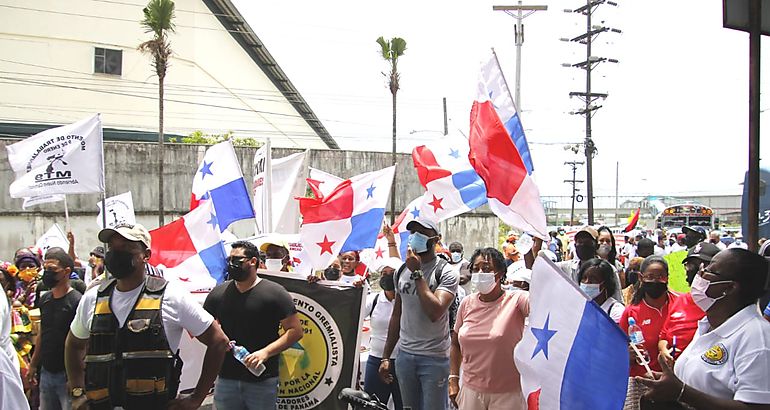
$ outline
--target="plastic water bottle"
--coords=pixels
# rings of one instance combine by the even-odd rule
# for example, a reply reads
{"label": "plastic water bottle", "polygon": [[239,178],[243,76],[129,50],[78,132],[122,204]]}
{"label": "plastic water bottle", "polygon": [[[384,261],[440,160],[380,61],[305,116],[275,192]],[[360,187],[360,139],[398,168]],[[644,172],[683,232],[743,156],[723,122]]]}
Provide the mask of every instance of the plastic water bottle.
{"label": "plastic water bottle", "polygon": [[645,342],[643,334],[641,328],[637,325],[635,320],[633,317],[629,317],[628,322],[629,326],[628,329],[628,333],[631,343],[638,345],[642,344]]}
{"label": "plastic water bottle", "polygon": [[250,367],[246,365],[244,361],[245,357],[251,353],[244,347],[236,344],[236,341],[230,341],[229,343],[233,356],[247,368],[254,376],[259,377],[265,370],[265,365],[261,363],[255,368]]}
{"label": "plastic water bottle", "polygon": [[631,344],[636,345],[644,357],[644,362],[637,356],[637,362],[641,365],[643,365],[650,362],[649,355],[646,348],[642,347],[645,341],[641,328],[637,325],[636,321],[633,317],[629,317],[628,321],[629,325],[628,330],[629,339]]}

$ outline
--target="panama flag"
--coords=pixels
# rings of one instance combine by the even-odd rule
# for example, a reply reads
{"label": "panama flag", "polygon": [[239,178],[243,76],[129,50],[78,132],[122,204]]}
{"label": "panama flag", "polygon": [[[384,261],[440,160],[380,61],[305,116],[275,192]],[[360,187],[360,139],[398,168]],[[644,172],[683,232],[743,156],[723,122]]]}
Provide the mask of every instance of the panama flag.
{"label": "panama flag", "polygon": [[514,358],[521,377],[522,392],[527,402],[527,409],[619,410],[623,408],[626,395],[629,368],[627,337],[610,317],[552,262],[540,255],[533,266],[529,297],[530,308],[529,321],[522,338],[514,350]]}
{"label": "panama flag", "polygon": [[482,65],[481,81],[486,87],[488,94],[487,94],[518,151],[527,170],[527,174],[532,174],[533,169],[533,165],[529,148],[520,117],[501,69],[496,56],[493,50],[493,55],[488,62]]}
{"label": "panama flag", "polygon": [[166,280],[178,280],[191,291],[210,289],[224,280],[226,268],[226,258],[220,234],[217,217],[211,201],[202,201],[200,205],[181,218],[157,229],[150,231],[151,237],[151,255],[150,264],[162,268]]}
{"label": "panama flag", "polygon": [[202,201],[210,199],[213,204],[216,214],[219,219],[219,231],[224,231],[232,222],[243,219],[254,218],[255,214],[251,202],[250,195],[231,141],[227,140],[212,146],[207,149],[193,180],[190,210],[196,209]]}
{"label": "panama flag", "polygon": [[315,186],[318,191],[324,196],[328,195],[344,180],[337,176],[313,167],[309,167],[309,183]]}
{"label": "panama flag", "polygon": [[[529,168],[502,118],[503,113],[498,113],[498,103],[504,99],[510,100],[510,94],[498,88],[488,88],[489,79],[485,78],[488,70],[486,65],[480,75],[477,98],[472,105],[470,124],[470,152],[469,157],[470,163],[484,182],[490,207],[495,214],[507,224],[546,239],[546,220],[538,189],[531,177]],[[517,118],[513,123],[518,123],[520,128],[520,122]],[[526,157],[530,162],[527,148]],[[519,137],[523,138],[523,131]]]}
{"label": "panama flag", "polygon": [[[410,234],[406,227],[409,222],[420,216],[422,204],[424,197],[421,196],[410,202],[391,227],[393,231],[397,249],[399,250],[399,255],[402,260],[406,259],[408,244],[408,237]],[[388,241],[383,234],[380,234],[375,245],[371,250],[372,267],[376,269],[382,263],[389,258],[389,250]]]}
{"label": "panama flag", "polygon": [[424,218],[439,222],[449,218],[469,211],[488,202],[484,183],[468,161],[469,147],[468,140],[461,136],[449,135],[437,143],[415,147],[412,152],[412,159],[421,184],[426,189],[420,209],[420,215]]}
{"label": "panama flag", "polygon": [[[315,191],[316,198],[298,198],[303,221],[300,230],[300,238],[309,260],[314,269],[323,269],[329,266],[334,258],[341,252],[354,250],[358,251],[373,247],[380,231],[394,175],[395,165],[381,170],[367,173],[343,181],[332,192],[325,196]],[[317,190],[311,183],[311,189]]]}

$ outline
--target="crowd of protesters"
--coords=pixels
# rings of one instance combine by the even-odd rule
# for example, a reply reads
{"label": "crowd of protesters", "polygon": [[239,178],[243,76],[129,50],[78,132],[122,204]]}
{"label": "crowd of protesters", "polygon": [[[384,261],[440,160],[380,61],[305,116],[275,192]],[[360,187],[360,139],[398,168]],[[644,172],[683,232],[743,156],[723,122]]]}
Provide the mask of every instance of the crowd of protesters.
{"label": "crowd of protesters", "polygon": [[[536,254],[546,256],[625,332],[633,322],[640,327],[645,342],[628,346],[630,370],[625,408],[770,408],[770,307],[767,303],[770,241],[762,243],[759,253],[750,253],[738,239],[726,244],[722,234],[686,226],[681,234],[652,233],[624,237],[622,244],[608,227],[583,227],[570,237],[562,228],[551,232],[546,241],[535,240],[532,249],[520,253],[517,233],[508,234],[502,244],[475,249],[467,259],[462,242],[454,238],[447,247],[436,223],[419,219],[409,223],[408,255],[400,255],[391,229],[382,230],[390,248],[384,263],[364,269],[359,252],[343,252],[326,271],[309,277],[307,281],[332,280],[363,288],[369,293],[364,313],[371,321],[371,348],[362,381],[364,390],[396,409],[527,409],[513,355],[528,322],[530,270]],[[149,264],[149,233],[140,225],[101,231],[99,237],[109,248],[95,247],[84,261],[74,253],[74,237],[69,233],[70,249],[21,247],[8,262],[0,263],[0,281],[8,303],[0,303],[0,372],[3,376],[3,408],[154,408],[160,403],[178,408],[196,408],[213,388],[216,408],[275,408],[278,378],[277,356],[303,336],[290,295],[279,285],[258,278],[259,269],[292,271],[287,244],[276,241],[256,245],[236,241],[228,258],[228,280],[211,291],[203,307],[187,298],[183,290],[161,279],[162,273]],[[174,369],[180,334],[184,329],[207,345],[204,367],[192,396],[175,401],[179,375]],[[131,357],[143,357],[136,366],[125,364],[123,380],[111,379],[109,365],[94,364],[119,347]],[[689,292],[671,290],[669,253],[685,252],[681,267]],[[142,383],[157,370],[166,377],[161,395],[156,384],[151,402],[141,393]],[[233,355],[225,355],[235,338],[251,352],[240,364]],[[128,335],[156,325],[164,336],[151,342]],[[168,352],[168,358],[158,361],[159,352]]]}

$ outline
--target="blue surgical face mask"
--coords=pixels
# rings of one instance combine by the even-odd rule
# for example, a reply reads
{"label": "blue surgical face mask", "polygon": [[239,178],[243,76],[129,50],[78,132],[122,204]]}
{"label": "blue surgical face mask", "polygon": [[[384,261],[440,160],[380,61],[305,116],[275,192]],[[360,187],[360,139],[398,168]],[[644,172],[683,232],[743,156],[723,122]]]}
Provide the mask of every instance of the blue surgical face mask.
{"label": "blue surgical face mask", "polygon": [[601,292],[600,288],[601,284],[594,284],[580,283],[580,287],[582,291],[586,293],[591,300],[595,299]]}
{"label": "blue surgical face mask", "polygon": [[462,253],[460,252],[452,252],[451,254],[451,258],[453,263],[457,263],[461,261],[462,259]]}
{"label": "blue surgical face mask", "polygon": [[428,249],[427,242],[430,238],[422,233],[416,232],[411,234],[409,238],[409,245],[413,251],[417,254],[425,253]]}

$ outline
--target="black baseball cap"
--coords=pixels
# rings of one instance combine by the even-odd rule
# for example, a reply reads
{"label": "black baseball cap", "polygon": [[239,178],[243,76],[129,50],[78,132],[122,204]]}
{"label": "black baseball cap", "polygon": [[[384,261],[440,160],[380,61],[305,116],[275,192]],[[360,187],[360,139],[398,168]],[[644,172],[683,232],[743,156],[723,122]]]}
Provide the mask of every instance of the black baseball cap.
{"label": "black baseball cap", "polygon": [[702,242],[697,244],[690,250],[689,250],[687,255],[683,262],[687,261],[689,259],[696,258],[706,263],[710,263],[712,259],[720,250],[717,246],[707,242]]}

